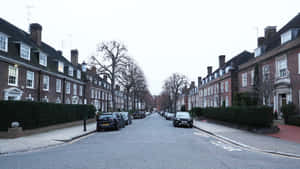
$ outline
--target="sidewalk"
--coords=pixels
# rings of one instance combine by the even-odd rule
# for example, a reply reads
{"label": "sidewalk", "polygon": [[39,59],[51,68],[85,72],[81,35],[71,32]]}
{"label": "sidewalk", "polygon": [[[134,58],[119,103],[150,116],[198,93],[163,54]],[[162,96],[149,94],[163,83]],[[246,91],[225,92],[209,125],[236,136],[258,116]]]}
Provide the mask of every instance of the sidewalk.
{"label": "sidewalk", "polygon": [[83,130],[83,125],[79,125],[67,128],[60,129],[38,134],[11,139],[0,139],[0,154],[4,154],[16,152],[20,152],[33,150],[46,147],[62,144],[82,136],[86,135],[95,131],[96,127],[96,123],[95,122],[93,123],[87,124],[87,130],[85,133]]}
{"label": "sidewalk", "polygon": [[[222,137],[224,137],[235,142],[237,142],[243,144],[243,145],[252,147],[267,152],[272,152],[283,153],[299,155],[300,157],[300,144],[299,144],[295,142],[288,141],[265,135],[257,134],[246,131],[241,130],[224,126],[206,122],[207,121],[201,121],[195,120],[194,122],[194,126],[213,134]],[[294,135],[298,134],[299,135],[298,133],[294,133]]]}

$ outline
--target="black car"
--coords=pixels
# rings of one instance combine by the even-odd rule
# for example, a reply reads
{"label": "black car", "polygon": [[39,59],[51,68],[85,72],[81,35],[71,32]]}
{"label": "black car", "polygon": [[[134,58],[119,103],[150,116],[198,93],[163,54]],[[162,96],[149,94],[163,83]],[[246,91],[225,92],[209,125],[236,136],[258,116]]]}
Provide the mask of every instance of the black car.
{"label": "black car", "polygon": [[132,114],[134,119],[139,119],[147,117],[145,116],[147,115],[143,112],[136,112]]}
{"label": "black car", "polygon": [[102,114],[97,116],[97,131],[99,131],[107,129],[112,129],[119,130],[120,128],[120,121],[115,114],[111,113],[104,113]]}
{"label": "black car", "polygon": [[174,127],[184,126],[192,128],[193,126],[193,119],[188,112],[177,112],[175,115],[174,120],[173,118],[173,123]]}
{"label": "black car", "polygon": [[119,124],[120,128],[124,128],[126,124],[125,125],[125,121],[121,113],[119,112],[113,112],[114,116],[115,114],[116,116],[119,121],[120,125]]}

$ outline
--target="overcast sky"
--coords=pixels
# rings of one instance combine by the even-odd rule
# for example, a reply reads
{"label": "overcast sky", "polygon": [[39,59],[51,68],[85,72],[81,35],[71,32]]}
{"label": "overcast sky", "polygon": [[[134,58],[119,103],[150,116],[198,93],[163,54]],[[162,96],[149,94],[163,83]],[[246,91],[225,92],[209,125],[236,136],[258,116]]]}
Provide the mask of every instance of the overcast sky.
{"label": "overcast sky", "polygon": [[70,55],[70,49],[77,48],[79,52],[79,62],[85,60],[95,52],[96,46],[99,42],[109,40],[118,40],[127,45],[130,54],[139,64],[145,72],[152,94],[159,94],[164,80],[174,72],[178,72],[187,75],[190,80],[197,81],[197,77],[206,75],[207,71],[206,67],[210,65],[217,69],[219,55],[224,54],[228,60],[244,50],[252,51],[256,48],[257,36],[263,36],[264,26],[275,26],[279,29],[291,19],[300,12],[300,0],[277,1],[273,0],[251,0],[247,1],[241,0],[207,0],[203,1],[197,0],[86,0],[71,0],[1,0],[0,17],[22,29],[28,31],[29,23],[37,22],[43,26],[42,40],[58,50],[64,50],[63,55],[69,59]]}

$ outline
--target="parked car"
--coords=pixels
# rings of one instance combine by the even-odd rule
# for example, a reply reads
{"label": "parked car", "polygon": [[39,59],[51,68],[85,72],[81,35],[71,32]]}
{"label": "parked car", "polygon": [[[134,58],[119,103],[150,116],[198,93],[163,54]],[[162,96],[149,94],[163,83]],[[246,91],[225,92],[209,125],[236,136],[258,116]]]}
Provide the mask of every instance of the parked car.
{"label": "parked car", "polygon": [[102,114],[97,116],[97,125],[96,130],[99,131],[107,129],[112,129],[119,130],[121,126],[120,127],[120,122],[116,115],[112,113],[104,113]]}
{"label": "parked car", "polygon": [[127,112],[121,112],[122,115],[125,121],[125,124],[128,125],[132,123],[132,119],[131,115]]}
{"label": "parked car", "polygon": [[165,117],[167,121],[168,120],[173,120],[174,116],[174,113],[167,113]]}
{"label": "parked car", "polygon": [[147,117],[146,116],[144,112],[137,112],[133,113],[133,115],[134,119],[139,119]]}
{"label": "parked car", "polygon": [[113,114],[115,114],[119,121],[121,129],[122,128],[126,127],[125,126],[125,121],[123,117],[120,112],[113,112]]}
{"label": "parked car", "polygon": [[193,119],[189,113],[190,112],[177,112],[175,115],[174,120],[173,118],[173,123],[174,127],[184,126],[192,128],[193,126]]}

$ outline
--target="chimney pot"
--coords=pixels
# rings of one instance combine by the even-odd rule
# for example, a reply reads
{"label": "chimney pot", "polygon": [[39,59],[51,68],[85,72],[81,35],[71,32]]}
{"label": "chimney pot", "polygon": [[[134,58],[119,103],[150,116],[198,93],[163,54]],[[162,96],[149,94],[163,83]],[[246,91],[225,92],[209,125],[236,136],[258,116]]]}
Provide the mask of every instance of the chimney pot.
{"label": "chimney pot", "polygon": [[62,56],[62,51],[61,50],[57,50],[57,54],[60,56]]}
{"label": "chimney pot", "polygon": [[72,51],[71,49],[71,63],[75,66],[79,65],[78,64],[78,50],[77,49],[73,49]]}
{"label": "chimney pot", "polygon": [[42,26],[40,24],[36,23],[32,23],[31,25],[30,23],[30,33],[31,37],[35,43],[39,46],[41,46]]}
{"label": "chimney pot", "polygon": [[208,66],[207,68],[207,72],[209,76],[212,72],[212,66]]}
{"label": "chimney pot", "polygon": [[202,83],[202,79],[199,75],[198,80],[198,89]]}
{"label": "chimney pot", "polygon": [[268,40],[273,37],[276,33],[276,26],[267,26],[264,30],[264,36],[266,40]]}
{"label": "chimney pot", "polygon": [[220,55],[219,58],[219,68],[223,67],[225,63],[225,55]]}

